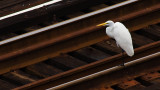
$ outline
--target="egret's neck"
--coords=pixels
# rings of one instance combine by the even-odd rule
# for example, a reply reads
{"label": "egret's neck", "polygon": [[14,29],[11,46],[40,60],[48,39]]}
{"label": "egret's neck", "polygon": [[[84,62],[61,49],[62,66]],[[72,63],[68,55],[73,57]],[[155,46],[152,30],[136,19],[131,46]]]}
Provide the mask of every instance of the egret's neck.
{"label": "egret's neck", "polygon": [[114,22],[110,22],[109,25],[108,29],[111,30],[113,30],[114,26]]}
{"label": "egret's neck", "polygon": [[111,25],[105,29],[109,30],[107,31],[112,31],[114,27],[114,25]]}
{"label": "egret's neck", "polygon": [[110,26],[106,28],[106,33],[109,37],[114,38],[113,32],[114,28],[114,26]]}

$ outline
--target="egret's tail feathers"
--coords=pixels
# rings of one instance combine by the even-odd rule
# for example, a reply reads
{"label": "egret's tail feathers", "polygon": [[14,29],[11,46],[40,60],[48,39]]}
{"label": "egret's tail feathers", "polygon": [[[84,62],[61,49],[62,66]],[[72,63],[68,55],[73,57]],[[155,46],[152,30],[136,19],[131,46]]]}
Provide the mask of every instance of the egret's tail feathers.
{"label": "egret's tail feathers", "polygon": [[127,55],[131,57],[132,55],[133,57],[134,53],[133,47],[132,49],[126,51]]}
{"label": "egret's tail feathers", "polygon": [[134,51],[133,53],[127,53],[128,56],[132,57],[134,55]]}

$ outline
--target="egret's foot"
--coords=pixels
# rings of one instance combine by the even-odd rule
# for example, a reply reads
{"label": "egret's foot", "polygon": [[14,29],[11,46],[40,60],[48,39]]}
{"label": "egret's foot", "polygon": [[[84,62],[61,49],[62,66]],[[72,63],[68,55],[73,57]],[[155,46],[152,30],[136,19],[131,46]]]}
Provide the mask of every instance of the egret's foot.
{"label": "egret's foot", "polygon": [[125,68],[125,64],[123,63],[121,64],[120,65],[120,66],[124,66]]}

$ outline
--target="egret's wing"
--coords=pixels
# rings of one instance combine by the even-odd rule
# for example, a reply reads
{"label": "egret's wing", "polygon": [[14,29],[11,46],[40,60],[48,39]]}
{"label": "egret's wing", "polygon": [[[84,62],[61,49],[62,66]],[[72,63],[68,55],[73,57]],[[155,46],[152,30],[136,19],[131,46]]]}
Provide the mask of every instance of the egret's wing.
{"label": "egret's wing", "polygon": [[128,30],[122,23],[118,22],[115,23],[114,32],[114,37],[117,43],[129,56],[133,56],[134,52],[133,50],[132,39],[130,34]]}

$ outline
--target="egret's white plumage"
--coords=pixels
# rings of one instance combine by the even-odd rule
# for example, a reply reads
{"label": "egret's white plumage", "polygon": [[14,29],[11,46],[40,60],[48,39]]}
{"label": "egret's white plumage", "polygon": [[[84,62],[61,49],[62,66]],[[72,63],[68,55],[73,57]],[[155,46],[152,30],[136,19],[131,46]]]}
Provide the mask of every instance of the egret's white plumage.
{"label": "egret's white plumage", "polygon": [[107,26],[106,30],[106,34],[110,37],[115,39],[117,44],[117,46],[118,46],[124,50],[127,54],[127,55],[132,56],[134,55],[134,51],[132,41],[132,39],[128,29],[121,23],[119,22],[114,23],[114,22],[110,20],[104,23],[99,25],[99,26],[103,25]]}

